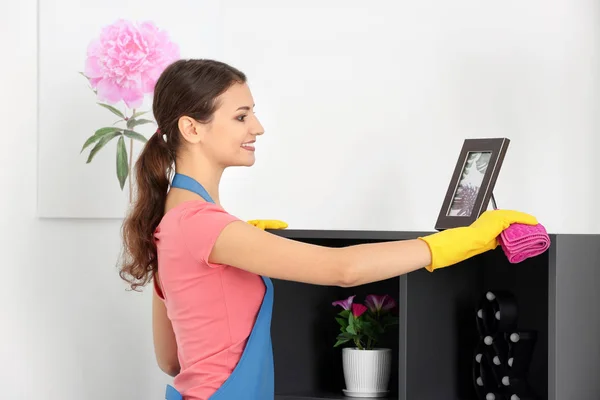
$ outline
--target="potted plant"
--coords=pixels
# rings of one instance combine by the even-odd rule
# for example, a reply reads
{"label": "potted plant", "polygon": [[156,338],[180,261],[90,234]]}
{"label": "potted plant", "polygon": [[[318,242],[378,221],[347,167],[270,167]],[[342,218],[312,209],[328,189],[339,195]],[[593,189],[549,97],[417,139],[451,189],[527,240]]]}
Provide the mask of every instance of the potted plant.
{"label": "potted plant", "polygon": [[364,304],[354,303],[355,295],[351,296],[346,299],[333,302],[332,306],[338,306],[343,309],[334,317],[340,326],[340,332],[334,347],[350,344],[342,349],[343,365],[343,370],[346,387],[343,391],[346,396],[353,397],[383,397],[387,394],[391,368],[392,352],[391,348],[378,348],[376,345],[388,327],[398,324],[398,318],[392,312],[396,307],[396,303],[390,295],[371,295],[366,296]]}

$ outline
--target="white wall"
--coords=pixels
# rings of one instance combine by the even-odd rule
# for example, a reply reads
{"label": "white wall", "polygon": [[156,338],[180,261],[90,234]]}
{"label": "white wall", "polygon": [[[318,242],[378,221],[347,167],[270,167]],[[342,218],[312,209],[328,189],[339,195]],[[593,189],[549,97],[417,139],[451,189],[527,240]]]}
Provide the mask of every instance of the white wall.
{"label": "white wall", "polygon": [[119,221],[55,220],[36,220],[36,0],[23,0],[18,2],[3,2],[0,11],[2,62],[0,66],[0,119],[3,125],[0,143],[0,179],[3,187],[0,198],[0,385],[0,398],[22,400],[41,399],[48,400],[161,399],[167,380],[155,365],[152,350],[148,292],[142,295],[125,292],[114,267],[119,251]]}
{"label": "white wall", "polygon": [[[305,11],[297,9],[292,19],[284,19],[283,3],[248,3],[251,9],[233,8],[233,1],[225,2],[226,31],[230,36],[258,29],[248,42],[242,40],[236,50],[229,40],[227,57],[247,71],[254,82],[267,128],[276,132],[268,150],[281,149],[299,167],[285,176],[257,165],[257,178],[251,178],[250,171],[233,174],[224,191],[231,200],[237,192],[255,188],[250,206],[230,200],[245,218],[253,209],[259,217],[285,218],[295,227],[342,227],[431,230],[463,138],[481,136],[508,136],[513,140],[497,188],[499,204],[532,211],[554,232],[600,233],[600,219],[597,207],[600,183],[599,141],[599,6],[593,0],[576,0],[487,3],[463,0],[457,2],[421,1],[403,5],[395,14],[383,13],[387,23],[401,24],[406,35],[395,39],[404,62],[402,70],[392,71],[374,61],[352,66],[357,89],[374,91],[372,98],[357,98],[357,109],[315,112],[311,106],[311,83],[303,83],[303,71],[318,76],[317,60],[342,65],[346,56],[319,51],[315,60],[306,60],[319,37],[311,37],[311,24],[357,32],[366,27],[332,19],[343,2],[322,10],[324,17],[311,23],[319,3],[307,1]],[[59,400],[160,399],[167,379],[156,369],[152,352],[148,294],[125,293],[114,268],[119,250],[119,220],[36,220],[36,0],[2,3],[0,14],[2,62],[0,66],[0,115],[2,123],[0,146],[0,175],[3,186],[0,219],[0,383],[3,398]],[[381,170],[378,180],[355,175],[362,169],[348,164],[347,175],[330,176],[334,183],[328,187],[317,179],[321,199],[307,199],[305,207],[290,209],[285,202],[274,202],[272,194],[277,192],[265,179],[293,179],[307,187],[324,173],[321,162],[336,154],[336,141],[353,141],[355,150],[346,160]],[[387,95],[386,84],[403,89],[395,106],[382,102],[383,117],[394,132],[375,141],[360,118],[360,107]],[[356,47],[339,50],[365,52],[365,57],[385,56],[386,50],[376,42],[360,43],[361,34],[356,34]],[[354,118],[361,127],[350,136],[336,130],[335,119]],[[398,152],[398,163],[378,164],[378,151]],[[295,50],[283,55],[286,25],[296,44]],[[373,200],[352,200],[358,188],[371,191]],[[303,195],[294,185],[284,185],[283,197]],[[344,86],[332,82],[332,97],[321,102],[336,105],[335,91]],[[413,217],[401,220],[393,216],[398,207]],[[423,138],[430,138],[443,149],[433,152]],[[282,89],[281,79],[289,73],[291,85]],[[302,98],[293,108],[285,107],[297,94]],[[267,75],[279,84],[267,86]],[[333,76],[321,78],[322,82],[335,81]],[[385,28],[377,33],[386,38]]]}
{"label": "white wall", "polygon": [[[515,208],[535,214],[551,233],[600,232],[600,213],[595,211],[600,179],[599,145],[600,73],[600,2],[589,0],[479,2],[475,0],[363,1],[339,1],[305,0],[291,7],[287,2],[261,0],[224,7],[223,56],[249,73],[257,99],[258,115],[264,118],[268,132],[257,146],[258,163],[253,170],[240,170],[238,179],[225,187],[234,211],[287,218],[293,226],[310,228],[430,230],[434,225],[464,138],[507,136],[512,140],[494,192],[500,208]],[[234,195],[248,189],[248,201],[237,200]],[[272,201],[275,194],[283,200]]]}

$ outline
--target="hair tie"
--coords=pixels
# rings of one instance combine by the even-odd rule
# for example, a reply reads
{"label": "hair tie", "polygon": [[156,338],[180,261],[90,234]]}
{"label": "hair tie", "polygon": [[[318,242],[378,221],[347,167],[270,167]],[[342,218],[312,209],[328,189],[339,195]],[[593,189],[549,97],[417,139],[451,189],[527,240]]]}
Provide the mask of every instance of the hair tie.
{"label": "hair tie", "polygon": [[[155,134],[160,136],[162,132],[161,132],[160,128],[157,128]],[[167,138],[166,134],[162,134],[162,138],[164,142],[167,142]]]}

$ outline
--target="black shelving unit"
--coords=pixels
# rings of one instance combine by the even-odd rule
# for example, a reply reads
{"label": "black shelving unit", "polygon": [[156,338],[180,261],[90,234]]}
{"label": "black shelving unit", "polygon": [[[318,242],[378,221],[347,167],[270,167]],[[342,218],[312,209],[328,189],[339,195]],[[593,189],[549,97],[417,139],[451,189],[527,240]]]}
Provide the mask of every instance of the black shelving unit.
{"label": "black shelving unit", "polygon": [[[432,273],[422,270],[384,281],[353,288],[328,287],[274,280],[275,298],[272,332],[276,374],[275,389],[279,400],[351,399],[342,395],[343,381],[341,349],[333,347],[338,328],[333,317],[338,310],[331,306],[331,302],[356,294],[358,300],[370,293],[393,295],[399,305],[400,325],[383,340],[380,346],[392,348],[394,354],[388,400],[477,400],[473,369],[476,347],[480,340],[476,322],[478,303],[487,292],[508,291],[514,295],[518,304],[518,330],[535,330],[538,336],[528,369],[528,381],[540,400],[590,400],[600,398],[600,380],[596,376],[600,368],[600,314],[596,308],[600,301],[600,295],[596,289],[600,280],[600,235],[572,235],[552,234],[552,246],[546,253],[518,264],[510,264],[500,248],[455,265]],[[337,247],[365,243],[412,239],[431,232],[304,230],[276,230],[270,232],[295,240],[327,246]]]}

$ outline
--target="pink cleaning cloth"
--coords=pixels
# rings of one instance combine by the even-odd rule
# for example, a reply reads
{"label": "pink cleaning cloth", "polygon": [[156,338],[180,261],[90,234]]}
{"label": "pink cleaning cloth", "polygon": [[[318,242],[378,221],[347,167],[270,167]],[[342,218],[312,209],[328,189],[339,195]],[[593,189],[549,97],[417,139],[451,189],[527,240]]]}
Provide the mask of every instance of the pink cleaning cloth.
{"label": "pink cleaning cloth", "polygon": [[502,232],[498,240],[510,263],[519,263],[530,257],[534,257],[546,251],[550,245],[550,239],[544,226],[540,224],[534,225],[530,225],[515,223],[510,226]]}

